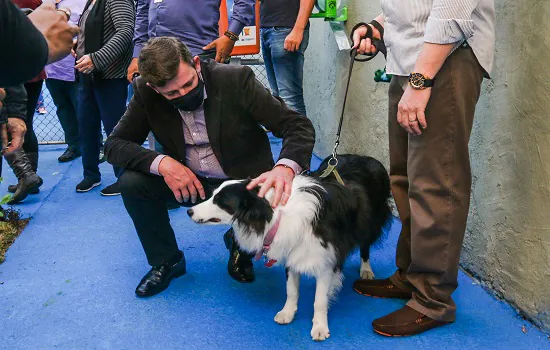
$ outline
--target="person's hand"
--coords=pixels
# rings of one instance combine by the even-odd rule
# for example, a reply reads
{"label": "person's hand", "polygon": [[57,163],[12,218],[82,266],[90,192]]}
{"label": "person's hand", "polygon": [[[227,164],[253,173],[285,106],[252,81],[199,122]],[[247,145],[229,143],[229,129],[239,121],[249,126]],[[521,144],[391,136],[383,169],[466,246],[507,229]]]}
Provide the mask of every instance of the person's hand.
{"label": "person's hand", "polygon": [[66,12],[61,11],[57,11],[53,2],[44,2],[41,6],[34,10],[28,17],[33,24],[43,35],[47,42],[49,50],[48,64],[62,59],[70,53],[73,45],[73,38],[78,34],[79,30],[77,26],[68,23]]}
{"label": "person's hand", "polygon": [[271,204],[274,209],[279,205],[279,203],[285,206],[291,194],[292,184],[295,174],[292,169],[282,166],[277,166],[270,171],[266,172],[254,179],[247,185],[247,189],[251,190],[260,184],[261,186],[258,196],[262,199],[268,191],[273,187],[274,189],[274,196]]}
{"label": "person's hand", "polygon": [[197,196],[198,194],[203,201],[206,197],[203,186],[192,171],[179,162],[169,157],[164,157],[161,161],[158,168],[160,176],[163,176],[164,180],[173,193],[177,201],[181,203],[186,202],[190,199],[193,204],[197,201]]}
{"label": "person's hand", "polygon": [[[372,40],[370,38],[360,39],[367,35],[367,26],[362,26],[358,28],[353,32],[353,45],[352,49],[358,48],[357,49],[358,54],[363,55],[374,55],[377,51],[376,47],[372,44]],[[372,29],[373,33],[373,38],[377,39],[381,39],[380,32],[376,28],[369,24],[368,26]]]}
{"label": "person's hand", "polygon": [[215,47],[216,51],[216,55],[215,60],[218,62],[225,62],[229,58],[234,46],[235,42],[225,35],[222,35],[217,39],[213,41],[203,48],[204,52],[210,50]]}
{"label": "person's hand", "polygon": [[5,99],[6,93],[4,88],[0,88],[0,102],[3,101],[4,97]]}
{"label": "person's hand", "polygon": [[[8,122],[1,125],[0,131],[2,142],[2,153],[7,153],[12,152],[22,147],[25,133],[26,133],[26,126],[25,122],[21,119],[17,118],[8,118]],[[8,133],[11,137],[11,143],[8,148],[9,140]]]}
{"label": "person's hand", "polygon": [[91,73],[95,68],[93,62],[90,57],[89,55],[84,55],[78,60],[77,61],[75,67],[79,72],[87,74]]}
{"label": "person's hand", "polygon": [[290,33],[285,39],[284,44],[284,49],[290,52],[293,52],[299,50],[301,43],[303,39],[303,31],[302,31],[298,29],[293,29]]}
{"label": "person's hand", "polygon": [[427,88],[422,90],[416,90],[409,86],[408,85],[398,105],[397,119],[399,123],[408,133],[412,134],[421,135],[422,133],[420,127],[425,130],[427,127],[425,112],[426,108],[431,95],[431,88]]}
{"label": "person's hand", "polygon": [[133,80],[134,74],[138,73],[139,75],[138,62],[138,58],[133,58],[128,68],[127,73],[127,80],[131,83]]}

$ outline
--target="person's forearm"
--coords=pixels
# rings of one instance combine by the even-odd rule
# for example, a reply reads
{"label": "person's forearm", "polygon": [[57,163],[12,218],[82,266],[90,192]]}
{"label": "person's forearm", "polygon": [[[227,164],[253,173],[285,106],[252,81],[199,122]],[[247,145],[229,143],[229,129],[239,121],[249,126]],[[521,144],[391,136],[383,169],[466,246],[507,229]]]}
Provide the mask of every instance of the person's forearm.
{"label": "person's forearm", "polygon": [[300,6],[299,11],[296,22],[295,21],[294,29],[301,30],[301,31],[305,30],[314,6],[315,0],[300,0]]}
{"label": "person's forearm", "polygon": [[435,77],[438,72],[453,49],[454,44],[438,44],[424,43],[423,47],[419,55],[415,65],[414,72],[421,73],[431,79]]}

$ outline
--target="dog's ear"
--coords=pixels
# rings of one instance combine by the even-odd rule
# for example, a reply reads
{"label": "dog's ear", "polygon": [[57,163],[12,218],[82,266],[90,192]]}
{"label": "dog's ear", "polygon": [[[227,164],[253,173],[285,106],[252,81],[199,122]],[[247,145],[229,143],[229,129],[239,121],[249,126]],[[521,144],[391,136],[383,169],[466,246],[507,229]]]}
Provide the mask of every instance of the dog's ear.
{"label": "dog's ear", "polygon": [[[260,186],[256,186],[251,190],[249,190],[257,195],[259,193],[260,187]],[[249,177],[244,181],[243,182],[244,186],[248,186],[248,184],[253,180]]]}
{"label": "dog's ear", "polygon": [[272,220],[273,214],[273,210],[266,199],[260,198],[255,194],[248,192],[241,201],[239,210],[235,214],[235,219],[241,224],[248,226],[250,230],[259,234],[263,234],[266,224]]}

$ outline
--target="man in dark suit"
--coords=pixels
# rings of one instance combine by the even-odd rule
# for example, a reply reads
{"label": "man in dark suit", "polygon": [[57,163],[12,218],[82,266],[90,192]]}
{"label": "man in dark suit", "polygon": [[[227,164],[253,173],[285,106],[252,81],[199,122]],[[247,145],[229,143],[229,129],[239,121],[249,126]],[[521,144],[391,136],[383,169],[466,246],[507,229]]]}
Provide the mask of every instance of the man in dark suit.
{"label": "man in dark suit", "polygon": [[[259,195],[263,197],[269,188],[274,188],[275,194],[272,205],[286,204],[294,176],[309,168],[315,137],[314,129],[309,119],[288,108],[280,98],[275,97],[257,80],[249,67],[219,64],[213,60],[201,61],[198,56],[193,57],[187,47],[175,38],[160,37],[151,39],[141,51],[138,64],[141,76],[133,81],[134,95],[125,114],[105,143],[105,152],[108,162],[126,169],[119,180],[124,204],[133,221],[151,268],[136,288],[137,296],[152,296],[167,288],[171,279],[183,275],[186,271],[184,253],[179,250],[168,216],[167,203],[192,206],[208,198],[216,187],[227,179],[255,178],[249,186],[262,185]],[[230,229],[223,237],[229,252],[228,273],[239,282],[252,282],[254,278],[251,255],[240,252]],[[269,141],[262,125],[284,140],[278,163],[274,163]],[[151,130],[163,148],[166,155],[141,147]]]}

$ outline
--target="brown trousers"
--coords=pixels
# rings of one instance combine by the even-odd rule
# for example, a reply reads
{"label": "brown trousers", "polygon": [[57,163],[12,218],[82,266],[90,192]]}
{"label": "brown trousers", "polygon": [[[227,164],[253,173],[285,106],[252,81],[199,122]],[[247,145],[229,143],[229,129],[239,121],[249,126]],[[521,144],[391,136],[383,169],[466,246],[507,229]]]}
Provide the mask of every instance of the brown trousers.
{"label": "brown trousers", "polygon": [[392,282],[400,288],[413,292],[413,297],[407,305],[433,319],[444,321],[455,321],[456,306],[451,296],[458,285],[457,281],[459,261],[469,208],[471,184],[471,174],[468,147],[476,105],[479,97],[483,75],[483,71],[470,47],[460,47],[449,56],[437,75],[430,99],[425,112],[428,126],[420,136],[410,135],[397,123],[398,105],[407,85],[407,77],[393,77],[389,89],[389,136],[391,188],[402,223],[402,229],[397,246],[396,255],[397,272],[391,277]]}

